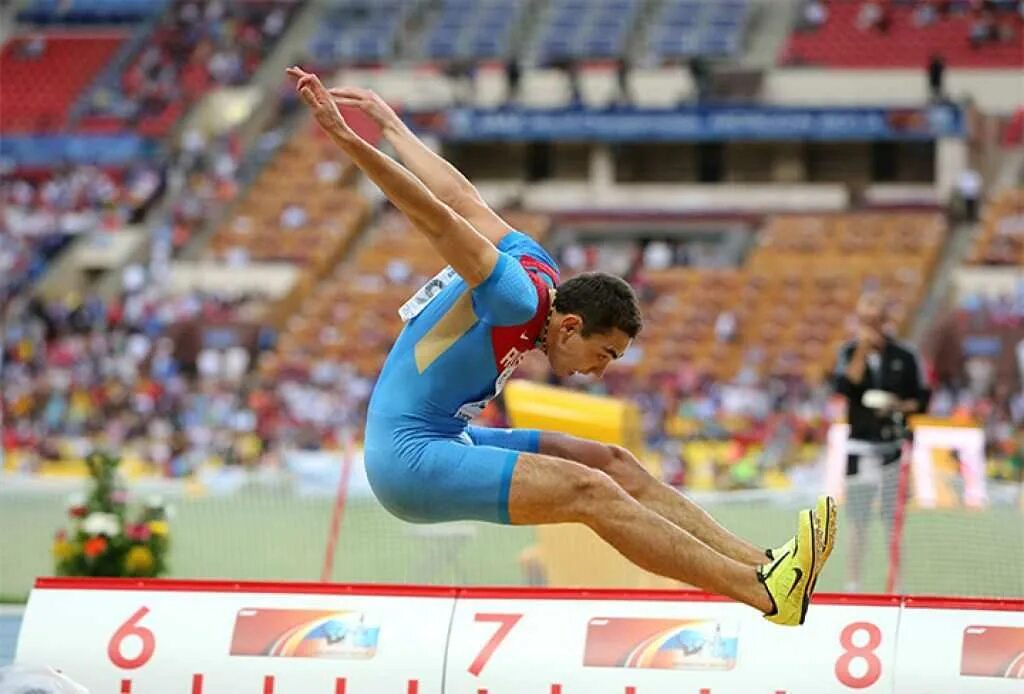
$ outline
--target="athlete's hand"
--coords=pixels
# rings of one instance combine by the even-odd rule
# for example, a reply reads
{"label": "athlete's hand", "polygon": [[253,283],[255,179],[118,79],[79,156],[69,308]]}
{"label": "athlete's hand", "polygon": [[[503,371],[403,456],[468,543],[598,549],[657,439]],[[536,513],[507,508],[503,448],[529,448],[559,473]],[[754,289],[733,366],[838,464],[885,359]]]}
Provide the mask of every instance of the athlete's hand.
{"label": "athlete's hand", "polygon": [[326,132],[346,136],[351,136],[353,132],[342,116],[337,105],[316,74],[309,73],[298,67],[292,67],[287,70],[287,74],[296,80],[296,89],[306,103],[311,109],[318,123]]}
{"label": "athlete's hand", "polygon": [[336,87],[328,91],[338,104],[358,108],[369,117],[384,131],[402,125],[401,120],[394,110],[378,94],[371,90],[355,87]]}

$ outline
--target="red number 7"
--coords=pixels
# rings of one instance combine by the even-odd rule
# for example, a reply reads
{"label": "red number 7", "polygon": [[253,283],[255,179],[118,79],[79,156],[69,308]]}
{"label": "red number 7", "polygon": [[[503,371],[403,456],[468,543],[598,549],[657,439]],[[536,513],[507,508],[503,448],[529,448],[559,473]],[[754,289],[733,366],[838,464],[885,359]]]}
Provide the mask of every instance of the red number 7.
{"label": "red number 7", "polygon": [[469,667],[469,672],[475,676],[479,676],[482,671],[500,645],[519,621],[523,615],[519,614],[495,614],[479,613],[475,615],[475,622],[495,622],[501,625],[486,644]]}

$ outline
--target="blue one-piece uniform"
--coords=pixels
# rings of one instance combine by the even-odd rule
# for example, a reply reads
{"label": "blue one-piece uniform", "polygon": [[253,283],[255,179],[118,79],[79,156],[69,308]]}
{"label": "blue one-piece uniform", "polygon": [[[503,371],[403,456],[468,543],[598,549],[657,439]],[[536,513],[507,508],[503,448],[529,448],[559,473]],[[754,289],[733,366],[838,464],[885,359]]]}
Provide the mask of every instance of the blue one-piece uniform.
{"label": "blue one-piece uniform", "polygon": [[508,501],[511,477],[520,452],[537,452],[540,432],[529,430],[504,430],[476,427],[468,424],[500,391],[528,351],[535,347],[545,326],[551,299],[550,291],[559,281],[558,265],[544,249],[524,233],[510,232],[498,245],[499,259],[491,275],[473,290],[449,268],[428,282],[400,311],[407,323],[388,356],[370,400],[365,437],[365,463],[369,481],[380,502],[398,517],[415,522],[435,522],[466,519],[509,523]]}

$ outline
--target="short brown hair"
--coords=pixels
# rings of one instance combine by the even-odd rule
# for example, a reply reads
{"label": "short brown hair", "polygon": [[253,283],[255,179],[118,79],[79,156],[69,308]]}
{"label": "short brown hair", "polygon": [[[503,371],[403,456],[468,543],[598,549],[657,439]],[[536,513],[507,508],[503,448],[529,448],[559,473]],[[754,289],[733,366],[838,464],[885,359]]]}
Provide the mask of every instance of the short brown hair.
{"label": "short brown hair", "polygon": [[562,314],[574,314],[580,316],[583,322],[582,335],[588,338],[592,333],[605,334],[617,328],[631,338],[635,338],[644,325],[638,298],[630,285],[619,277],[606,273],[594,272],[579,275],[559,285],[555,301],[555,309]]}

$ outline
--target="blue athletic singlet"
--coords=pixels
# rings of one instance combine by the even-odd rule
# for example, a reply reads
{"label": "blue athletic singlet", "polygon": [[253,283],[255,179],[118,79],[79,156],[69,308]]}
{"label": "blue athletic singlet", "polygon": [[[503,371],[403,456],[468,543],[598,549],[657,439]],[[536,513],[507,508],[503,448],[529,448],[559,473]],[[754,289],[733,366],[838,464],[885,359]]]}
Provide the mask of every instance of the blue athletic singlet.
{"label": "blue athletic singlet", "polygon": [[558,284],[558,265],[542,247],[525,234],[510,231],[498,245],[499,257],[492,274],[473,290],[448,267],[432,279],[400,309],[406,324],[388,356],[370,399],[365,438],[365,459],[368,478],[379,501],[394,514],[413,523],[469,519],[508,523],[508,495],[512,474],[519,452],[537,452],[538,431],[487,429],[467,424],[500,392],[527,352],[533,349],[544,327],[550,304],[550,288]]}

